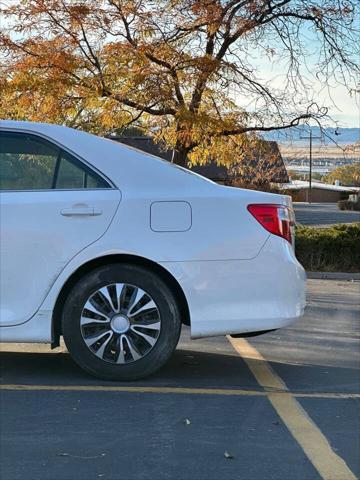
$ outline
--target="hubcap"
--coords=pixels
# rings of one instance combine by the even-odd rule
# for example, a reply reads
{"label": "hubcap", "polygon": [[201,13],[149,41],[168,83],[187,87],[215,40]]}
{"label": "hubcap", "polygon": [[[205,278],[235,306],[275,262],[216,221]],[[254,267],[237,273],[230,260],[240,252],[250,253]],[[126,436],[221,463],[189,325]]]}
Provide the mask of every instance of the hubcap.
{"label": "hubcap", "polygon": [[128,318],[126,316],[122,315],[115,315],[112,319],[110,323],[110,325],[113,331],[120,334],[127,332],[130,326],[130,322]]}
{"label": "hubcap", "polygon": [[100,359],[111,363],[120,364],[130,363],[141,359],[151,351],[158,339],[161,327],[161,321],[158,308],[154,301],[148,293],[138,287],[128,284],[115,283],[101,288],[90,296],[83,307],[80,322],[82,337],[89,350]]}

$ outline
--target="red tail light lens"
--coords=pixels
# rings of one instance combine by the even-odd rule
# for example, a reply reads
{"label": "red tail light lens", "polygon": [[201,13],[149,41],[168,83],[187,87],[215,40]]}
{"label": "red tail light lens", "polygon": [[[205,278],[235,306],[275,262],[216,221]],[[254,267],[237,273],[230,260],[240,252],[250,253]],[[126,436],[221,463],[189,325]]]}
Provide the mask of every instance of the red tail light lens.
{"label": "red tail light lens", "polygon": [[291,228],[294,224],[294,216],[292,211],[287,206],[272,204],[252,204],[247,207],[249,211],[264,228],[271,233],[285,239],[290,243],[292,243],[292,239]]}

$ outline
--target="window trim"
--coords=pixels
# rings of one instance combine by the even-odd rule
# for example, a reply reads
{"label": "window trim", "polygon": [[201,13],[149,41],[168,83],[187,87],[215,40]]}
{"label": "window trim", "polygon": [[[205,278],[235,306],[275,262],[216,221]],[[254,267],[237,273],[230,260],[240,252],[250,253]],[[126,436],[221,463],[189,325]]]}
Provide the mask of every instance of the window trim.
{"label": "window trim", "polygon": [[[0,192],[40,192],[63,191],[95,191],[120,190],[105,174],[101,172],[94,166],[65,146],[52,138],[40,132],[36,132],[26,129],[8,128],[0,127],[0,133],[10,133],[31,135],[42,140],[44,140],[60,149],[56,162],[53,177],[52,188],[48,189],[32,189],[24,190],[26,189],[16,190],[0,190]],[[102,179],[109,187],[95,188],[58,189],[54,187],[54,180],[56,186],[57,175],[60,164],[62,153],[68,153],[76,162],[80,167],[84,169],[85,173],[94,173]]]}
{"label": "window trim", "polygon": [[50,189],[56,189],[56,185],[58,176],[62,154],[62,150],[60,148],[58,153],[56,162],[53,175],[52,184],[52,188]]}

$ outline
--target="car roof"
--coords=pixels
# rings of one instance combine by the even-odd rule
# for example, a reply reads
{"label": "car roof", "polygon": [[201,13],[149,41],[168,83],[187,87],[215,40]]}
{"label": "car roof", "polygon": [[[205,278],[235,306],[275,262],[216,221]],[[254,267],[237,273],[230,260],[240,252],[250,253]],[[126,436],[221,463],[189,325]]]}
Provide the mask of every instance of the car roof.
{"label": "car roof", "polygon": [[91,165],[110,178],[113,183],[120,188],[153,189],[169,190],[175,188],[182,191],[193,185],[200,189],[207,189],[213,187],[214,183],[203,177],[186,169],[177,166],[155,156],[118,142],[64,126],[52,124],[24,121],[0,120],[0,130],[6,130],[24,132],[35,134],[55,143],[69,152],[79,157],[87,163]]}

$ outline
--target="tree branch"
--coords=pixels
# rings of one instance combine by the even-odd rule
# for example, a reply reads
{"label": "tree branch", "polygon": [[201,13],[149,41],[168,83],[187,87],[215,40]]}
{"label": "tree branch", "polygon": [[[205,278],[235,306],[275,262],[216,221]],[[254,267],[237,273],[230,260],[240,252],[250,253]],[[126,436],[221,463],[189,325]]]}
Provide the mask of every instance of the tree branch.
{"label": "tree branch", "polygon": [[142,112],[148,113],[152,115],[158,116],[169,115],[176,115],[176,110],[172,108],[165,108],[167,107],[157,109],[153,108],[156,104],[149,106],[144,105],[126,98],[118,94],[109,92],[110,91],[105,91],[101,93],[103,97],[113,98],[120,103],[135,109]]}
{"label": "tree branch", "polygon": [[289,123],[285,125],[279,126],[271,126],[267,127],[259,125],[260,126],[246,127],[242,127],[234,129],[225,129],[220,132],[216,132],[212,135],[210,134],[209,136],[226,136],[237,135],[252,132],[264,132],[278,130],[282,130],[290,128],[299,125],[301,120],[305,120],[313,118],[313,114],[304,114],[299,116],[294,119]]}

